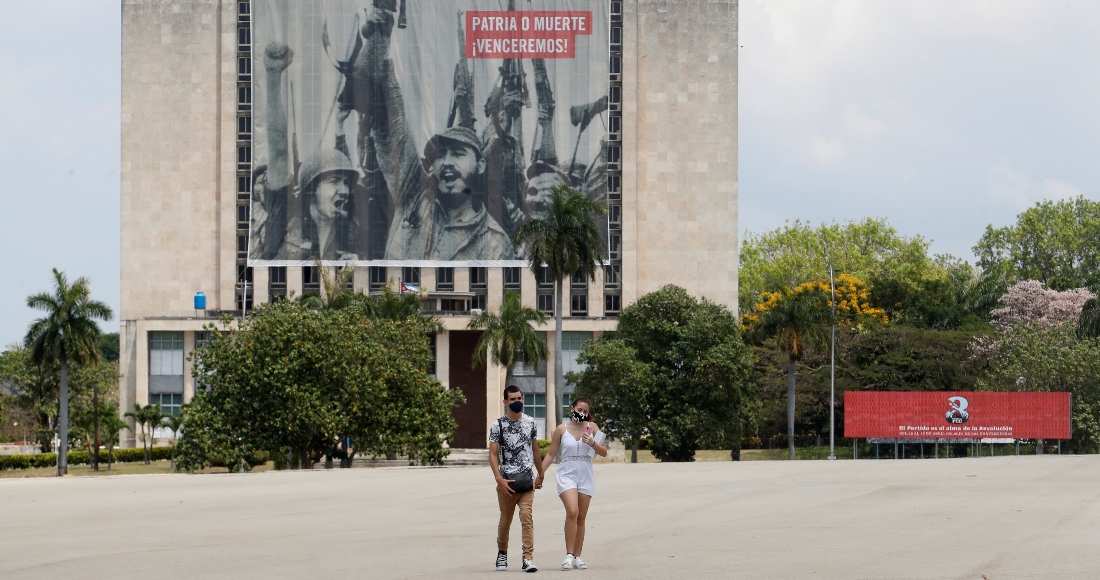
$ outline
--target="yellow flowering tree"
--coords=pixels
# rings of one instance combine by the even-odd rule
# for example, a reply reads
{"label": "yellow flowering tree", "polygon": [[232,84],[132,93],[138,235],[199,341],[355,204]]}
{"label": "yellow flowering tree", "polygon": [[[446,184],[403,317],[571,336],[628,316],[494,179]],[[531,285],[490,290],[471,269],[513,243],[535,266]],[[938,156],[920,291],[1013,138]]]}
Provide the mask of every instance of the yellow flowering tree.
{"label": "yellow flowering tree", "polygon": [[[825,342],[832,317],[833,302],[829,284],[825,282],[811,281],[778,291],[761,293],[761,299],[750,312],[742,314],[742,325],[747,335],[761,341],[774,338],[777,347],[786,351],[788,358],[788,447],[790,461],[795,459],[794,423],[795,419],[796,365],[808,348]],[[874,308],[868,303],[869,291],[865,282],[847,273],[836,277],[836,316],[838,324],[849,325],[886,322],[886,316],[882,309]]]}

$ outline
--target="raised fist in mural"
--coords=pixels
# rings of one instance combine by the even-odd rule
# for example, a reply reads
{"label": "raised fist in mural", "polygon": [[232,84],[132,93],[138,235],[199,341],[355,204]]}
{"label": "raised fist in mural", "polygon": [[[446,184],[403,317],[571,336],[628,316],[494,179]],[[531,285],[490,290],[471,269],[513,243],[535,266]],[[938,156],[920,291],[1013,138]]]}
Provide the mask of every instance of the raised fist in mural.
{"label": "raised fist in mural", "polygon": [[265,68],[276,73],[280,73],[288,68],[293,60],[293,51],[284,43],[273,42],[267,46],[264,52],[265,60]]}
{"label": "raised fist in mural", "polygon": [[395,21],[392,11],[387,9],[388,7],[379,7],[377,3],[368,9],[365,9],[366,17],[365,21],[361,28],[361,33],[364,38],[370,39],[372,35],[377,34],[384,40],[388,41],[392,32]]}

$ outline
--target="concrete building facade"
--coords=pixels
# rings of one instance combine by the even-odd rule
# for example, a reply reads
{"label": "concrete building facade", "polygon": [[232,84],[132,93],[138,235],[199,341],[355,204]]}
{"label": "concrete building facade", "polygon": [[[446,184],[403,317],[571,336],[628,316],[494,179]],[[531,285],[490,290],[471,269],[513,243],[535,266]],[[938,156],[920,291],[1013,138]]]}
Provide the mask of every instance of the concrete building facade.
{"label": "concrete building facade", "polygon": [[[259,304],[284,296],[318,291],[315,267],[251,267],[247,265],[251,147],[251,87],[250,2],[222,0],[122,0],[121,327],[121,408],[157,402],[171,412],[195,396],[188,355],[204,338],[203,328],[222,312],[240,315]],[[734,309],[737,302],[737,84],[738,0],[623,0],[604,3],[611,12],[609,151],[610,263],[594,280],[570,283],[563,338],[566,371],[576,367],[576,355],[584,341],[615,329],[617,312],[643,295],[671,283]],[[526,306],[552,309],[551,287],[524,268],[407,268],[366,266],[355,268],[354,287],[367,291],[393,280],[418,280],[447,330],[435,337],[436,377],[448,388],[462,388],[469,402],[455,413],[460,422],[455,447],[486,447],[488,422],[502,413],[503,368],[473,369],[469,360],[477,335],[465,330],[471,314],[444,307],[438,300],[461,298],[480,308],[497,309],[505,292],[518,292]],[[516,381],[524,391],[530,413],[547,418],[540,431],[553,430],[553,405],[567,402],[571,385],[553,385],[553,360],[538,369],[516,368]],[[206,311],[194,310],[195,293],[206,295]],[[553,323],[544,329],[552,345]]]}

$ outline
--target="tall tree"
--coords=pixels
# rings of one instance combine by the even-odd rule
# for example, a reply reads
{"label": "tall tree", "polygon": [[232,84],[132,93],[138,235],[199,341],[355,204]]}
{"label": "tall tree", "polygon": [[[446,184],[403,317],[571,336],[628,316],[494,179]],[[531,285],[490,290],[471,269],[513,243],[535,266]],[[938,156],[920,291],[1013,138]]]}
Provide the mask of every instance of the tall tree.
{"label": "tall tree", "polygon": [[506,293],[498,314],[486,311],[474,317],[468,324],[469,329],[483,331],[474,351],[474,365],[484,367],[488,359],[495,365],[503,365],[506,369],[506,385],[511,384],[514,370],[514,365],[521,360],[528,366],[536,367],[547,359],[547,347],[544,337],[531,325],[541,325],[545,323],[545,315],[539,310],[523,306],[519,293]]}
{"label": "tall tree", "polygon": [[[552,189],[545,218],[526,221],[515,233],[513,242],[517,245],[524,245],[531,270],[538,278],[544,265],[555,284],[554,388],[563,389],[562,344],[563,288],[568,278],[576,276],[591,280],[595,278],[596,268],[603,267],[606,247],[596,218],[607,214],[607,204],[591,200],[564,184],[558,184]],[[562,423],[562,408],[556,401],[553,405],[556,425]]]}
{"label": "tall tree", "polygon": [[974,249],[980,267],[984,270],[1003,270],[1012,282],[1036,279],[1049,289],[1058,290],[1096,286],[1100,280],[1100,201],[1089,200],[1082,196],[1070,199],[1042,201],[1018,215],[1016,224],[999,228],[989,225]]}
{"label": "tall tree", "polygon": [[620,337],[586,341],[578,358],[578,362],[587,366],[583,372],[569,375],[570,380],[576,385],[576,395],[590,397],[593,416],[598,417],[604,431],[615,439],[629,439],[631,443],[631,463],[637,463],[638,441],[646,434],[651,415],[651,399],[657,373],[654,364],[638,360],[638,352]]}
{"label": "tall tree", "polygon": [[[113,315],[111,310],[105,303],[91,299],[88,280],[82,277],[70,285],[65,275],[53,268],[55,287],[53,293],[40,293],[28,297],[27,302],[28,307],[46,312],[46,316],[32,322],[25,337],[25,346],[30,350],[32,361],[43,367],[57,363],[60,367],[59,435],[60,443],[58,466],[58,476],[67,474],[67,460],[69,417],[68,384],[70,364],[81,364],[96,362],[101,358],[97,342],[101,332],[95,320],[109,321]],[[93,404],[96,409],[96,437],[98,441],[98,392],[95,393]]]}
{"label": "tall tree", "polygon": [[151,457],[150,453],[153,442],[154,430],[163,424],[164,419],[166,415],[159,404],[148,404],[144,406],[134,403],[134,410],[125,413],[125,417],[132,419],[139,427],[142,439],[144,454],[144,463],[148,465],[151,461]]}
{"label": "tall tree", "polygon": [[803,356],[809,346],[825,343],[831,319],[828,296],[804,284],[792,289],[787,289],[771,295],[769,300],[757,305],[751,330],[758,339],[769,338],[774,340],[777,347],[784,350],[787,355],[787,372],[788,460],[795,460],[795,412],[796,390],[796,364]]}

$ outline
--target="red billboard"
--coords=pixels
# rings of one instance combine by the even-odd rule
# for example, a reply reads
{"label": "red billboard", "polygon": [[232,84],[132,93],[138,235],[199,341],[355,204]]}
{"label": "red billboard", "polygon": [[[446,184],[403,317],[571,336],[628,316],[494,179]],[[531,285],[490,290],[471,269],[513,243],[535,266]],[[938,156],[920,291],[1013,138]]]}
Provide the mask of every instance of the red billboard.
{"label": "red billboard", "polygon": [[1069,439],[1071,435],[1070,392],[844,392],[844,436],[851,438],[912,438],[917,439],[940,438],[984,438]]}

